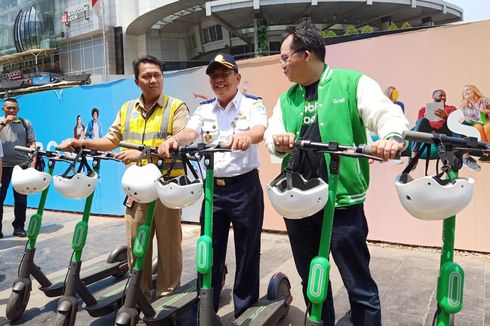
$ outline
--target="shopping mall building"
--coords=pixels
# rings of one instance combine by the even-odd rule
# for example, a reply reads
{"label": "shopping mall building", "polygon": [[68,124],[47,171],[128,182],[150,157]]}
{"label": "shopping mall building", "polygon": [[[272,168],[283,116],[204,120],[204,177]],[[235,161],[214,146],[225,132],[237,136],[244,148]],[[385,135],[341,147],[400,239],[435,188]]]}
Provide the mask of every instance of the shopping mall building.
{"label": "shopping mall building", "polygon": [[[54,76],[90,76],[92,83],[116,78],[120,75],[132,75],[131,61],[139,55],[150,54],[166,61],[166,69],[180,69],[205,63],[218,51],[227,52],[241,58],[270,53],[277,53],[280,46],[280,38],[287,26],[306,19],[312,21],[321,31],[331,30],[341,35],[348,24],[358,28],[368,25],[376,32],[389,29],[391,22],[400,25],[407,22],[414,27],[439,25],[463,20],[463,10],[448,2],[437,0],[395,0],[391,1],[361,0],[342,1],[320,0],[220,0],[212,1],[190,0],[1,0],[0,6],[0,85],[29,77],[41,77],[47,74]],[[42,78],[30,80],[31,85],[48,81]]]}

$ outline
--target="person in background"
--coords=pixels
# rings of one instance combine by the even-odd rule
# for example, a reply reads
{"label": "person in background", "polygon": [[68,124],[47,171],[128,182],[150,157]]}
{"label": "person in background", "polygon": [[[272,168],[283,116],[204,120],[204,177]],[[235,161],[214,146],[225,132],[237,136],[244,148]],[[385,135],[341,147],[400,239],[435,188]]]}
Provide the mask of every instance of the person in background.
{"label": "person in background", "polygon": [[[490,142],[490,98],[484,96],[480,90],[475,85],[469,84],[464,86],[462,94],[462,101],[460,107],[465,116],[465,121],[475,127],[480,134],[482,142]],[[479,160],[483,162],[490,162],[490,155],[484,155]]]}
{"label": "person in background", "polygon": [[399,101],[398,102],[399,96],[399,92],[397,88],[393,86],[389,86],[389,87],[385,89],[384,93],[392,102],[400,107],[403,113],[404,113],[405,107],[403,102]]}
{"label": "person in background", "polygon": [[89,121],[88,126],[86,132],[86,137],[90,139],[97,139],[101,138],[103,134],[102,130],[102,126],[99,120],[99,111],[97,108],[93,108],[91,114],[93,119]]}
{"label": "person in background", "polygon": [[74,127],[74,138],[77,139],[84,139],[85,137],[86,127],[83,125],[81,116],[77,114],[76,123]]}
{"label": "person in background", "polygon": [[[32,124],[29,120],[18,117],[19,109],[18,101],[14,98],[6,98],[2,107],[5,116],[0,120],[0,137],[2,144],[4,155],[2,167],[2,174],[0,194],[0,237],[3,237],[2,229],[3,209],[4,202],[11,179],[13,171],[14,165],[20,165],[27,168],[29,164],[29,156],[26,152],[15,151],[15,145],[23,146],[33,148],[36,146],[35,136]],[[27,203],[27,195],[21,194],[12,189],[14,196],[14,220],[12,224],[14,228],[13,235],[20,237],[25,237],[26,233],[24,228],[25,226]],[[35,160],[32,160],[31,166],[35,167]]]}

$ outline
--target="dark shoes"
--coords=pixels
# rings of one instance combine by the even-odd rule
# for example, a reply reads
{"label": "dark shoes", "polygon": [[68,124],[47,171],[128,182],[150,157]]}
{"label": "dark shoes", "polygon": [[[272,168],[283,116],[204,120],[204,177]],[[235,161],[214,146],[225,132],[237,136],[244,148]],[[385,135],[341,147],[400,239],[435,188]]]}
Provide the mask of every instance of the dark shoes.
{"label": "dark shoes", "polygon": [[14,229],[13,235],[19,237],[26,237],[26,231],[24,229],[18,228],[20,229]]}
{"label": "dark shoes", "polygon": [[0,230],[0,239],[3,238],[3,234]]}

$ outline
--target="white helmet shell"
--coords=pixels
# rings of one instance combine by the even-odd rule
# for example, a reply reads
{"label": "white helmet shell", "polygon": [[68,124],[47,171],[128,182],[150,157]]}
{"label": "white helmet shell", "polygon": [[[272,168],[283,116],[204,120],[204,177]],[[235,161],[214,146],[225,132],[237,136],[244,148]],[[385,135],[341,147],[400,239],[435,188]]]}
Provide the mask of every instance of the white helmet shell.
{"label": "white helmet shell", "polygon": [[150,163],[143,166],[132,165],[128,167],[122,177],[121,184],[126,195],[139,203],[149,203],[155,201],[158,197],[156,186],[156,180],[161,176],[161,172],[155,164]]}
{"label": "white helmet shell", "polygon": [[71,176],[67,177],[63,177],[62,175],[58,175],[54,177],[54,185],[56,190],[61,194],[66,197],[74,199],[82,199],[86,198],[92,194],[95,188],[97,181],[98,176],[95,172],[88,176],[82,173],[77,173]]}
{"label": "white helmet shell", "polygon": [[299,174],[294,172],[292,174],[293,189],[287,190],[287,179],[284,173],[279,176],[281,179],[276,182],[277,178],[267,186],[267,190],[270,201],[274,209],[280,214],[286,218],[291,219],[301,219],[312,215],[318,212],[324,208],[328,200],[328,184],[318,177],[307,181]]}
{"label": "white helmet shell", "polygon": [[193,204],[199,200],[203,193],[203,185],[202,180],[198,179],[191,181],[185,174],[168,180],[163,180],[163,176],[157,180],[157,190],[160,201],[169,208],[176,209],[180,209]]}
{"label": "white helmet shell", "polygon": [[39,171],[31,167],[24,169],[17,165],[13,169],[11,182],[14,189],[18,193],[26,195],[38,193],[44,190],[48,187],[50,182],[52,178],[51,175],[45,172]]}
{"label": "white helmet shell", "polygon": [[426,176],[415,180],[409,176],[405,184],[400,179],[401,175],[398,175],[395,179],[396,190],[401,203],[408,213],[417,218],[423,220],[442,220],[455,215],[465,208],[470,202],[472,198],[474,190],[474,179],[457,178],[454,183],[449,182],[443,185],[431,176]]}

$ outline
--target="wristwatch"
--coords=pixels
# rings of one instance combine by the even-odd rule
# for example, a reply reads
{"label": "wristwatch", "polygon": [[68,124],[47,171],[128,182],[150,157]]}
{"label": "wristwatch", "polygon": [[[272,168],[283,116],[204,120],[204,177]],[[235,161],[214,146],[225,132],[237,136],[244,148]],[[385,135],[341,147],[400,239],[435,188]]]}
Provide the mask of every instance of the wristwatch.
{"label": "wristwatch", "polygon": [[1,125],[5,127],[7,124],[6,125],[5,121],[1,121],[0,124]]}

